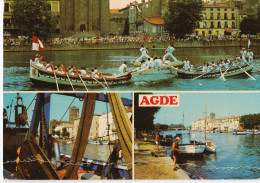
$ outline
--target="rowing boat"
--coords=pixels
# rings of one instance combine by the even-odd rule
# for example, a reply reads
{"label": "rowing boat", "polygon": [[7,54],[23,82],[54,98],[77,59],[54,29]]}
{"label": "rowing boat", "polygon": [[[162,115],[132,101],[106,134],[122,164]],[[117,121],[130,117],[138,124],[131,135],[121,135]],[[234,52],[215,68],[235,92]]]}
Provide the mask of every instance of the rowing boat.
{"label": "rowing boat", "polygon": [[[210,72],[204,74],[203,72],[196,72],[186,71],[178,69],[177,70],[177,76],[180,78],[186,79],[195,78],[199,76],[202,76],[199,78],[214,78],[221,77],[222,75],[220,70],[214,70]],[[229,77],[240,76],[246,75],[245,70],[247,73],[251,73],[252,72],[253,66],[251,65],[242,65],[241,68],[237,67],[232,67],[225,73],[225,77]],[[225,72],[224,70],[221,72]]]}
{"label": "rowing boat", "polygon": [[175,66],[176,67],[178,67],[183,65],[183,62],[181,61],[173,61],[175,62],[171,62],[167,64],[164,64],[160,67],[156,68],[142,69],[139,67],[132,72],[132,75],[150,75],[167,74],[177,74]]}
{"label": "rowing boat", "polygon": [[[71,82],[73,86],[84,87],[84,84],[87,86],[99,86],[102,84],[106,85],[106,81],[109,86],[112,85],[121,85],[129,82],[132,76],[131,73],[129,73],[122,75],[116,75],[105,73],[103,73],[103,77],[97,77],[89,76],[85,77],[81,76],[81,78],[77,75],[69,75],[67,76],[65,73],[63,74],[56,72],[52,71],[48,71],[44,68],[39,66],[36,64],[31,60],[30,63],[30,79],[33,83],[38,84],[56,84],[56,80],[57,79],[58,85],[64,85],[71,86],[70,82],[71,80]],[[69,82],[68,76],[69,76],[70,80]],[[56,73],[56,78],[55,80],[55,75]],[[84,81],[83,85],[82,79]]]}

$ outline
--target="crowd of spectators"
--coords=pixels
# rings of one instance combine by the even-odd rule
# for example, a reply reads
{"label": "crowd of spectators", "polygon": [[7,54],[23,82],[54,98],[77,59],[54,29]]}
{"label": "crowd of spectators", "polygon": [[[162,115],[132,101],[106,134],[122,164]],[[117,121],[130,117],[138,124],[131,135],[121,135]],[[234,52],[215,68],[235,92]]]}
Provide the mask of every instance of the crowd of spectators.
{"label": "crowd of spectators", "polygon": [[[222,41],[248,41],[248,37],[246,36],[241,37],[236,35],[232,36],[217,36],[213,35],[207,36],[186,36],[185,38],[181,39],[177,39],[173,36],[154,36],[154,37],[146,35],[147,34],[141,34],[143,35],[129,36],[98,36],[89,38],[85,37],[81,37],[75,38],[71,37],[67,38],[55,38],[49,39],[46,41],[42,40],[42,42],[46,45],[63,45],[92,44],[116,44],[133,43],[137,44],[150,43],[156,43],[161,44],[159,43],[176,42],[184,42],[203,41],[207,42]],[[4,46],[25,45],[30,45],[32,40],[28,37],[20,36],[17,38],[5,37],[3,41],[4,45]],[[251,37],[250,40],[256,39],[255,37]]]}

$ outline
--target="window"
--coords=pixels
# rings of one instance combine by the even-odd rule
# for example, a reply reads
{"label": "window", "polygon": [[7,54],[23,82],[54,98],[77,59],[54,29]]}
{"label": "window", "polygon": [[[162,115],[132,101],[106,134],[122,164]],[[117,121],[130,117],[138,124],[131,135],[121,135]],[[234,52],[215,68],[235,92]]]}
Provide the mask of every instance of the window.
{"label": "window", "polygon": [[224,10],[225,11],[227,11],[226,7]]}
{"label": "window", "polygon": [[229,23],[225,22],[225,27],[223,28],[228,28],[228,24]]}
{"label": "window", "polygon": [[9,12],[9,3],[4,3],[4,12]]}
{"label": "window", "polygon": [[212,31],[209,31],[209,34],[212,34]]}
{"label": "window", "polygon": [[212,19],[214,19],[213,13],[211,13],[210,19],[214,20]]}
{"label": "window", "polygon": [[232,22],[232,27],[234,30],[235,26],[235,22]]}
{"label": "window", "polygon": [[231,10],[234,11],[234,9]]}
{"label": "window", "polygon": [[224,13],[224,18],[225,20],[229,18],[227,18],[227,13]]}
{"label": "window", "polygon": [[232,14],[232,18],[234,21],[235,17],[235,14],[233,12]]}
{"label": "window", "polygon": [[217,11],[220,11],[220,8],[218,8]]}
{"label": "window", "polygon": [[159,25],[158,28],[158,32],[163,32],[163,28],[162,25]]}
{"label": "window", "polygon": [[214,24],[215,23],[211,22],[211,28],[214,28]]}
{"label": "window", "polygon": [[209,9],[212,11],[213,11],[213,8]]}
{"label": "window", "polygon": [[222,23],[218,22],[218,28],[221,28],[221,24]]}
{"label": "window", "polygon": [[219,12],[217,15],[217,19],[221,19],[220,14]]}

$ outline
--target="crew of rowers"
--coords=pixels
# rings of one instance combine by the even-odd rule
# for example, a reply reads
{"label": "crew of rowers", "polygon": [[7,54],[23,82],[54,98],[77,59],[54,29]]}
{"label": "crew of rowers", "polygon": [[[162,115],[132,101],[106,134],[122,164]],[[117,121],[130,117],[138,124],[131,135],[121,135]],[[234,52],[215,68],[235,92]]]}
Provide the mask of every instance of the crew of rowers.
{"label": "crew of rowers", "polygon": [[240,65],[251,64],[253,63],[253,52],[249,48],[247,52],[244,47],[239,54],[241,54],[240,56],[236,56],[231,60],[227,58],[224,59],[226,60],[220,59],[219,61],[215,62],[214,61],[212,62],[206,63],[202,66],[198,67],[199,68],[194,69],[194,66],[190,64],[190,62],[187,57],[183,62],[184,64],[183,68],[185,71],[196,72],[209,72],[215,70],[227,69],[233,66],[234,67],[236,67]]}
{"label": "crew of rowers", "polygon": [[40,67],[46,70],[51,72],[55,71],[55,73],[61,74],[76,75],[76,76],[80,74],[83,77],[89,77],[102,78],[103,76],[102,72],[96,67],[90,71],[87,70],[86,67],[81,67],[81,69],[77,70],[75,66],[68,66],[66,69],[63,64],[56,66],[53,65],[52,62],[43,62],[42,59],[43,57],[36,53],[34,63],[39,67]]}

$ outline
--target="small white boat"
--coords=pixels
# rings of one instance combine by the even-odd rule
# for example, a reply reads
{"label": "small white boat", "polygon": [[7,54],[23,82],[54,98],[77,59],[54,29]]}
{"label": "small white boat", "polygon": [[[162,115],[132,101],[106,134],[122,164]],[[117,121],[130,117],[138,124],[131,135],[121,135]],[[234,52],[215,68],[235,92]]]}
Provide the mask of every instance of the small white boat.
{"label": "small white boat", "polygon": [[105,145],[108,145],[109,143],[109,141],[104,141],[99,139],[93,140],[95,139],[88,139],[88,143],[91,144]]}
{"label": "small white boat", "polygon": [[234,132],[233,130],[233,135],[246,135],[247,134],[246,131],[240,130],[235,130]]}
{"label": "small white boat", "polygon": [[216,145],[212,142],[214,141],[209,140],[211,141],[206,141],[206,145],[205,152],[208,153],[215,153],[216,151]]}
{"label": "small white boat", "polygon": [[178,147],[180,151],[181,154],[201,154],[205,151],[206,145],[204,143],[200,143],[198,144],[179,144]]}

